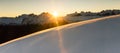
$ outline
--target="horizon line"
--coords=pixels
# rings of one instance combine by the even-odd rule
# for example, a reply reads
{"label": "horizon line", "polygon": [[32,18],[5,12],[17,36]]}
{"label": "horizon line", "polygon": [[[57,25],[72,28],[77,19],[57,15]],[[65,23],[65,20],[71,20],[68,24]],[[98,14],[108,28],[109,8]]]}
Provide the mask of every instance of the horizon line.
{"label": "horizon line", "polygon": [[[0,17],[14,17],[12,18],[19,16],[20,15],[27,14],[31,14],[40,15],[40,14],[45,12],[48,13],[52,14],[52,13],[47,11],[43,11],[40,13],[34,13],[36,12],[28,13],[19,13],[15,15],[13,15],[1,16]],[[71,14],[77,12],[78,13],[83,12],[81,11],[76,11],[72,12],[63,14],[59,14],[59,16],[66,16],[67,14]],[[87,10],[89,11],[83,11],[84,12],[91,12],[95,13],[103,11],[104,10],[95,11],[91,11]],[[120,9],[103,9],[106,10],[120,10]]]}

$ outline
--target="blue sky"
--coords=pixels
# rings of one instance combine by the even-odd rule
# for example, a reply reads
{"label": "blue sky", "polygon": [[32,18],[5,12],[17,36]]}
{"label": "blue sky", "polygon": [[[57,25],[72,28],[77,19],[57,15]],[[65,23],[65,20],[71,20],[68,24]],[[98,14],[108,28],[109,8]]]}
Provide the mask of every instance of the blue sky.
{"label": "blue sky", "polygon": [[0,0],[0,16],[16,16],[22,14],[27,14],[31,13],[40,14],[42,12],[48,12],[52,13],[53,11],[57,11],[60,15],[64,15],[70,13],[72,13],[76,11],[80,12],[81,11],[91,11],[95,12],[100,11],[104,9],[120,9],[120,0]]}

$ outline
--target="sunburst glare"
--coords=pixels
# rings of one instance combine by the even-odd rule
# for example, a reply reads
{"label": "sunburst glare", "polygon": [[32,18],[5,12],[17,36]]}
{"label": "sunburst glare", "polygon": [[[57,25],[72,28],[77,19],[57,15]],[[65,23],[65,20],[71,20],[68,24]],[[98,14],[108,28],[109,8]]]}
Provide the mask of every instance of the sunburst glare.
{"label": "sunburst glare", "polygon": [[51,14],[56,18],[58,18],[58,13],[59,12],[55,11]]}

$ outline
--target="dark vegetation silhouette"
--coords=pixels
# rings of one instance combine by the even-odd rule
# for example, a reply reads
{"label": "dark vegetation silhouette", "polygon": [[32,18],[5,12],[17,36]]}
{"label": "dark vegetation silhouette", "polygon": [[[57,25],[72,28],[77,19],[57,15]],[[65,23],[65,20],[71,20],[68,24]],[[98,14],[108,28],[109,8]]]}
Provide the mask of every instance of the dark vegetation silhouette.
{"label": "dark vegetation silhouette", "polygon": [[[54,27],[56,27],[56,23],[50,19],[50,18],[53,16],[48,13],[44,12],[43,13],[39,15],[31,14],[28,15],[24,14],[15,18],[16,19],[21,19],[22,18],[23,19],[20,24],[11,23],[9,24],[3,25],[5,24],[1,25],[0,26],[0,43],[5,43],[3,42],[9,41],[13,39],[21,37],[35,32],[43,30]],[[120,10],[114,10],[116,9],[112,10],[104,10],[100,12],[85,12],[83,11],[79,13],[75,12],[76,13],[69,14],[66,16],[104,16],[115,15],[120,14]],[[61,18],[61,19],[58,20],[59,24],[59,26],[64,25],[70,23],[66,20]],[[43,24],[40,24],[38,20],[40,19],[44,22],[40,22]]]}
{"label": "dark vegetation silhouette", "polygon": [[35,32],[43,30],[54,27],[66,24],[68,23],[65,21],[59,21],[59,25],[56,25],[56,23],[47,23],[43,25],[37,24],[32,24],[18,25],[0,25],[0,43],[3,43],[11,40],[14,39],[27,35]]}

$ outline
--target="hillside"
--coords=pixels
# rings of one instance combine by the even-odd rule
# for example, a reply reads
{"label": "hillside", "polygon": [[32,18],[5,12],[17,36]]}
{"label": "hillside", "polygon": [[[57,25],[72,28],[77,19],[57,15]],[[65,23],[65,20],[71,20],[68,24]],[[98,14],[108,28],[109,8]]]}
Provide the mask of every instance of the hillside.
{"label": "hillside", "polygon": [[119,43],[120,39],[119,37],[120,33],[120,15],[116,15],[112,16],[104,17],[101,18],[89,20],[81,22],[70,24],[63,26],[58,27],[49,29],[47,30],[45,30],[28,35],[24,37],[19,38],[8,42],[0,45],[0,51],[1,51],[0,53],[120,53],[120,41]]}

